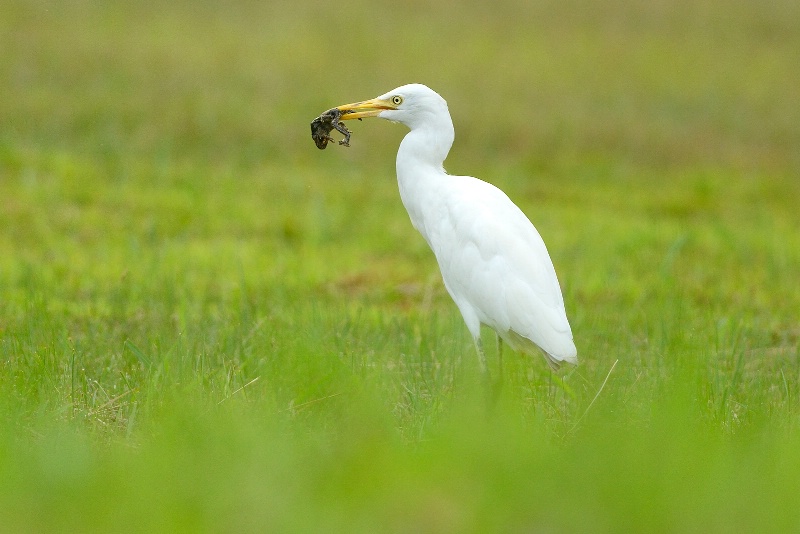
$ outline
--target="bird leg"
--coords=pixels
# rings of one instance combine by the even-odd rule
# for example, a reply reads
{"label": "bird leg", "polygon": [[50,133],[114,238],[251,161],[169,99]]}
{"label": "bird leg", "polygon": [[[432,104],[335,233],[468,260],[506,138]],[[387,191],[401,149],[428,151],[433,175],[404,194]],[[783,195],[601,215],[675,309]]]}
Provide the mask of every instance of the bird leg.
{"label": "bird leg", "polygon": [[476,337],[473,339],[478,357],[480,370],[483,375],[488,378],[489,372],[488,374],[487,362],[485,353],[483,349],[482,342],[480,337]]}
{"label": "bird leg", "polygon": [[502,374],[502,340],[498,337],[499,371],[500,375],[497,381],[493,382],[487,365],[487,361],[480,337],[474,338],[474,342],[479,361],[479,365],[485,384],[488,404],[490,413],[495,405],[499,396],[503,381]]}
{"label": "bird leg", "polygon": [[503,363],[503,342],[502,338],[498,335],[496,335],[497,344],[498,366],[498,376],[497,381],[492,384],[493,394],[496,399],[502,388],[504,382]]}
{"label": "bird leg", "polygon": [[503,354],[502,356],[503,348],[503,340],[498,333],[496,336],[497,343],[498,365],[499,382],[502,383],[503,379]]}

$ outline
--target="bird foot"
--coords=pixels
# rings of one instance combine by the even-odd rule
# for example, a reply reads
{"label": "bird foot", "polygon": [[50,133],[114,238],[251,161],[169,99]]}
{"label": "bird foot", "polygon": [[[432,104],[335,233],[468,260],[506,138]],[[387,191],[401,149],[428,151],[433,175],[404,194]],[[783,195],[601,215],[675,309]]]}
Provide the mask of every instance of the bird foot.
{"label": "bird foot", "polygon": [[487,407],[488,413],[491,414],[497,404],[502,390],[503,384],[502,376],[496,380],[493,381],[487,373],[485,380],[485,388]]}

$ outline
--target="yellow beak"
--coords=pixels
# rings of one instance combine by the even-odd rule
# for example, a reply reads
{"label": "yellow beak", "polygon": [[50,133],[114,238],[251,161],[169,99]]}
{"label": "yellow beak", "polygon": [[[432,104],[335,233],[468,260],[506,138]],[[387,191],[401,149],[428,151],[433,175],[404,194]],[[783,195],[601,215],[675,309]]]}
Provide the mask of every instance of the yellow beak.
{"label": "yellow beak", "polygon": [[360,119],[366,117],[371,117],[376,116],[384,110],[393,110],[397,107],[387,100],[377,99],[374,99],[365,101],[342,105],[337,107],[342,113],[340,120]]}

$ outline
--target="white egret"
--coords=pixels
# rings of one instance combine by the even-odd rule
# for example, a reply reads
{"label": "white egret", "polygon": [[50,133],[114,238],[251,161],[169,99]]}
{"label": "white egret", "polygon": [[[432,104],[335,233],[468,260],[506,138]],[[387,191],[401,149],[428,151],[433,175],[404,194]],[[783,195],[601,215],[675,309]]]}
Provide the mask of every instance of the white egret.
{"label": "white egret", "polygon": [[460,311],[474,341],[482,372],[488,377],[487,364],[480,337],[481,324],[487,325],[497,333],[500,359],[503,340],[516,350],[531,354],[538,345],[551,367],[556,368],[563,362],[577,364],[577,353],[554,266],[542,238],[523,212],[498,188],[474,177],[449,175],[444,171],[443,163],[454,141],[454,129],[446,101],[436,92],[421,84],[408,84],[373,99],[340,106],[341,120],[377,117],[406,125],[410,130],[401,143],[395,160],[400,196],[413,225],[423,236],[435,255],[447,290]]}

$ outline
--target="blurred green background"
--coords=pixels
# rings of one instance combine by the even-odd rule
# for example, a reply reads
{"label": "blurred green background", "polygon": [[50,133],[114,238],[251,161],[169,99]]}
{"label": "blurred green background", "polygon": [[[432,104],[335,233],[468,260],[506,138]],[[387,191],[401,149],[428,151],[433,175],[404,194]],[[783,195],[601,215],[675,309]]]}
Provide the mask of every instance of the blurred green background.
{"label": "blurred green background", "polygon": [[[452,532],[791,531],[800,529],[800,325],[800,3],[789,1],[437,2],[31,2],[0,0],[0,532],[99,531]],[[500,186],[526,212],[546,240],[561,281],[582,364],[554,375],[540,359],[507,353],[504,388],[495,408],[487,410],[470,338],[441,283],[433,256],[411,226],[397,194],[393,160],[405,128],[375,120],[353,124],[351,146],[317,150],[310,138],[309,121],[333,105],[367,99],[409,82],[425,83],[447,98],[457,133],[447,171],[477,176]]]}

